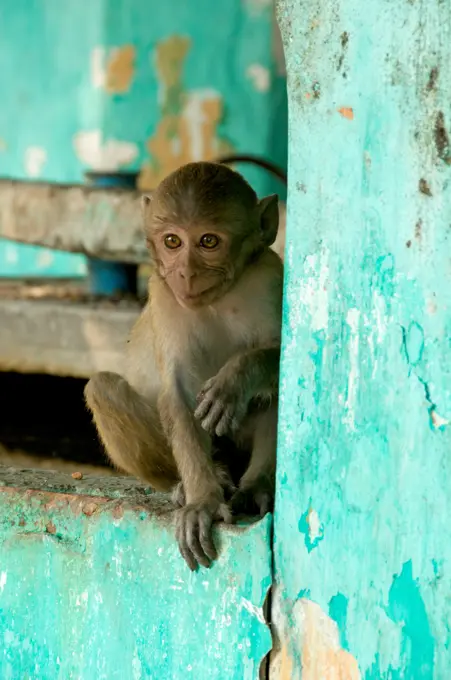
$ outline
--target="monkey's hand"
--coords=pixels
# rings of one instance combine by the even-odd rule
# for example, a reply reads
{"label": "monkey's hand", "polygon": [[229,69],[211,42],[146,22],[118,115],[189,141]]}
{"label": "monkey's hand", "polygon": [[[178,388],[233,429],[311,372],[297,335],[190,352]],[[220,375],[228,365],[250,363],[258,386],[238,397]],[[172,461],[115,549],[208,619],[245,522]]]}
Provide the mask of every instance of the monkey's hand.
{"label": "monkey's hand", "polygon": [[265,476],[261,476],[252,483],[240,485],[240,487],[232,497],[230,504],[234,515],[243,515],[264,517],[267,513],[272,511],[274,500],[274,484]]}
{"label": "monkey's hand", "polygon": [[230,509],[220,494],[213,494],[205,499],[187,504],[176,512],[176,537],[181,554],[192,571],[196,570],[198,564],[208,568],[217,557],[217,551],[212,540],[212,529],[214,520],[222,520],[227,523],[231,523],[232,519]]}
{"label": "monkey's hand", "polygon": [[247,412],[249,399],[242,388],[238,377],[231,371],[224,367],[217,375],[205,382],[197,397],[198,405],[194,413],[195,418],[199,420],[203,429],[211,435],[223,436],[235,433],[239,428]]}

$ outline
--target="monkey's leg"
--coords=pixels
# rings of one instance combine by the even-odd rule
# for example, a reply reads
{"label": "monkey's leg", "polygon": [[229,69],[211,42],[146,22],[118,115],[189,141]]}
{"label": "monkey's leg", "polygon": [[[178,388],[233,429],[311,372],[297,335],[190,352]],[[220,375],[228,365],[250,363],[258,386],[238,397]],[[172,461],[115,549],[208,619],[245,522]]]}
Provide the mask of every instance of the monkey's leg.
{"label": "monkey's leg", "polygon": [[158,491],[170,491],[180,478],[170,449],[162,431],[156,406],[139,395],[122,376],[111,372],[101,372],[94,375],[87,384],[84,392],[87,405],[91,412],[100,437],[113,464],[120,469],[146,481]]}
{"label": "monkey's leg", "polygon": [[[226,437],[213,438],[212,453],[212,458],[214,463],[216,475],[224,491],[225,500],[229,501],[237,489],[238,484],[249,463],[250,456],[246,456],[246,451],[239,450],[233,440]],[[183,482],[180,481],[174,489],[172,496],[173,502],[181,508],[186,504],[186,497]]]}
{"label": "monkey's leg", "polygon": [[231,503],[232,509],[235,514],[245,514],[250,515],[257,514],[262,517],[268,512],[272,510],[274,498],[277,438],[278,403],[275,399],[267,410],[259,412],[250,416],[250,422],[244,424],[244,430],[250,427],[252,428],[252,449],[250,463],[239,484],[238,490],[232,498]]}

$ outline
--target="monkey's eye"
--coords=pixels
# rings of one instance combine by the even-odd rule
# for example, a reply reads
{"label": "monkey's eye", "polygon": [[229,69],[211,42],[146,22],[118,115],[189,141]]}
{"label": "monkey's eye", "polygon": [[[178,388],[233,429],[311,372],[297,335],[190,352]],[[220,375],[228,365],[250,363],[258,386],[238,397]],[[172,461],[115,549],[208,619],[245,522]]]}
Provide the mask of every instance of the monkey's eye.
{"label": "monkey's eye", "polygon": [[215,248],[218,244],[219,243],[219,239],[216,235],[212,234],[206,234],[201,237],[200,242],[200,246],[207,249],[211,249]]}
{"label": "monkey's eye", "polygon": [[169,234],[165,236],[164,241],[165,246],[170,249],[175,249],[180,247],[181,245],[181,240],[177,235],[173,234]]}

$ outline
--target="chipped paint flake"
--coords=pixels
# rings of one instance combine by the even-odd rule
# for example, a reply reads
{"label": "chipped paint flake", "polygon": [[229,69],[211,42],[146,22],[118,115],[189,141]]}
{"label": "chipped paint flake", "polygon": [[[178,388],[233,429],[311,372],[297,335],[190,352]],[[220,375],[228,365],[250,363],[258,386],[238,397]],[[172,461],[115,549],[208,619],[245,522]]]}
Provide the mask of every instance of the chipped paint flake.
{"label": "chipped paint flake", "polygon": [[247,77],[251,80],[256,91],[263,93],[269,92],[270,86],[270,82],[271,82],[269,69],[261,64],[255,63],[250,65],[247,69],[246,73]]}
{"label": "chipped paint flake", "polygon": [[6,571],[2,571],[1,573],[0,571],[0,593],[2,593],[4,589],[7,582],[7,573]]}
{"label": "chipped paint flake", "polygon": [[242,608],[246,610],[253,616],[257,618],[260,623],[265,623],[265,619],[262,608],[255,605],[246,598],[242,597],[240,603]]}
{"label": "chipped paint flake", "polygon": [[219,155],[232,151],[232,147],[216,133],[223,116],[223,104],[221,94],[213,89],[201,89],[186,91],[183,84],[183,67],[191,44],[189,39],[183,36],[174,35],[158,44],[155,51],[155,64],[159,85],[158,99],[162,115],[154,133],[149,139],[146,145],[151,159],[142,166],[137,186],[142,190],[148,190],[153,188],[168,174],[182,165],[192,161],[211,160]]}
{"label": "chipped paint flake", "polygon": [[444,429],[450,422],[448,419],[443,417],[433,409],[430,412],[430,416],[432,424],[435,429]]}
{"label": "chipped paint flake", "polygon": [[336,110],[340,113],[340,115],[348,120],[353,120],[354,118],[354,112],[352,108],[350,107],[342,107]]}
{"label": "chipped paint flake", "polygon": [[361,680],[361,676],[357,662],[351,654],[341,648],[340,643],[338,626],[332,619],[323,612],[319,605],[307,599],[301,599],[294,605],[294,613],[300,628],[302,637],[302,680],[336,680],[340,678],[348,680]]}
{"label": "chipped paint flake", "polygon": [[90,63],[91,61],[91,81],[94,88],[99,89],[104,88],[105,84],[106,71],[105,70],[105,64],[106,48],[99,46],[97,46],[92,49]]}
{"label": "chipped paint flake", "polygon": [[138,148],[136,144],[130,142],[111,139],[103,141],[100,129],[99,130],[83,131],[76,134],[73,141],[76,154],[79,159],[86,165],[93,170],[98,171],[113,171],[118,170],[123,166],[128,165],[134,161],[138,155]]}
{"label": "chipped paint flake", "polygon": [[[300,291],[293,290],[288,292],[292,298],[290,302],[295,310],[300,304],[310,317],[310,326],[313,331],[325,330],[328,325],[328,280],[329,276],[328,259],[328,252],[324,250],[320,254],[308,255],[305,261],[304,276],[300,286]],[[302,320],[302,315],[293,313],[293,323],[296,324]]]}
{"label": "chipped paint flake", "polygon": [[135,47],[132,45],[124,45],[119,47],[107,48],[100,46],[94,47],[91,53],[91,82],[96,89],[102,89],[111,94],[123,94],[129,91],[135,71]]}
{"label": "chipped paint flake", "polygon": [[47,152],[43,147],[35,146],[31,146],[26,149],[24,161],[25,169],[27,176],[33,178],[37,178],[41,176],[43,168],[47,159]]}
{"label": "chipped paint flake", "polygon": [[357,384],[359,373],[359,327],[360,311],[355,308],[348,309],[346,321],[350,329],[349,352],[349,365],[348,384],[347,397],[345,405],[347,412],[344,421],[348,426],[350,430],[355,430],[355,409],[357,389]]}

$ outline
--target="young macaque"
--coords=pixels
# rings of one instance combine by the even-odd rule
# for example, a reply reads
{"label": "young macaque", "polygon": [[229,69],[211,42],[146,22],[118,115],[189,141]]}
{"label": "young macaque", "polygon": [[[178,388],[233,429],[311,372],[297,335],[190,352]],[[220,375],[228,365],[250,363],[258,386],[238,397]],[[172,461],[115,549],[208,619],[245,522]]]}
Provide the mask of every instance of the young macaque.
{"label": "young macaque", "polygon": [[85,388],[86,401],[110,459],[119,468],[148,482],[155,490],[174,491],[177,502],[176,533],[180,551],[192,570],[199,564],[208,567],[218,555],[212,539],[212,525],[215,520],[232,521],[232,514],[266,514],[272,507],[274,492],[283,269],[279,256],[270,249],[278,230],[278,203],[276,194],[259,200],[250,185],[237,172],[217,163],[200,162],[187,164],[164,179],[151,196],[143,196],[145,234],[155,269],[149,281],[149,299],[130,336],[124,376],[106,371],[93,376]]}

